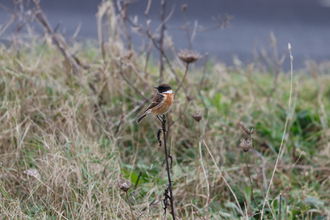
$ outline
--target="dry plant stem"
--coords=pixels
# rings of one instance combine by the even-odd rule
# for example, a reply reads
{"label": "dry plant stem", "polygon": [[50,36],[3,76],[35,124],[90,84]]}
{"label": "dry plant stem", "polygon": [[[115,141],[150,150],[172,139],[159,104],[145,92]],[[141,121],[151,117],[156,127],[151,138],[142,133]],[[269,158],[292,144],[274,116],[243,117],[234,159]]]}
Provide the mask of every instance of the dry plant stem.
{"label": "dry plant stem", "polygon": [[179,85],[177,89],[174,94],[174,99],[176,96],[176,95],[180,89],[182,85],[184,80],[185,80],[188,70],[189,65],[190,64],[186,63],[185,68],[185,72],[184,76]]}
{"label": "dry plant stem", "polygon": [[[258,156],[260,156],[262,160],[263,165],[262,166],[262,175],[264,180],[265,188],[267,188],[267,183],[265,173],[265,161],[261,154],[254,149],[252,149],[252,153],[255,167],[256,170],[258,170],[258,168],[256,162],[255,153],[258,153]],[[256,184],[259,188],[261,192],[263,199],[265,199],[264,191],[263,186],[258,183],[258,177],[256,183]],[[272,213],[273,217],[274,215],[271,208],[271,207],[268,201],[267,200],[267,204],[269,208],[269,209]],[[260,210],[259,207],[258,208],[260,213],[262,212]],[[259,175],[258,172],[257,173],[257,175]]]}
{"label": "dry plant stem", "polygon": [[[161,16],[161,31],[160,35],[159,46],[161,51],[164,51],[163,45],[164,41],[164,32],[166,27],[165,22],[165,16],[166,4],[166,0],[162,0],[161,3],[162,7]],[[160,52],[160,72],[159,79],[161,83],[163,79],[164,62],[163,58],[163,54],[164,53]]]}
{"label": "dry plant stem", "polygon": [[140,91],[140,90],[135,87],[127,78],[124,74],[122,70],[122,64],[123,64],[121,60],[120,63],[120,70],[119,72],[122,77],[132,89],[136,90],[134,91],[141,95],[144,99],[144,100],[148,100],[148,98],[143,95]]}
{"label": "dry plant stem", "polygon": [[63,42],[58,38],[53,30],[50,25],[44,13],[43,13],[39,4],[39,1],[35,0],[31,0],[34,4],[37,11],[36,14],[36,16],[40,23],[46,28],[47,32],[51,35],[54,42],[57,47],[65,58],[70,64],[72,67],[74,74],[75,74],[79,75],[81,70],[75,59],[73,58],[71,54],[65,47]]}
{"label": "dry plant stem", "polygon": [[124,29],[127,41],[127,46],[128,50],[131,50],[132,47],[131,38],[128,28],[127,23],[127,18],[129,3],[131,3],[127,0],[126,0],[124,4],[124,11],[123,9],[124,14],[122,16],[123,21],[124,25]]}
{"label": "dry plant stem", "polygon": [[279,218],[277,219],[281,220],[281,209],[282,205],[281,207],[282,199],[282,193],[280,193],[279,204]]}
{"label": "dry plant stem", "polygon": [[180,114],[178,118],[176,120],[169,124],[169,127],[173,126],[179,119],[180,121],[180,118],[184,115],[185,115],[186,112],[188,108],[191,101],[188,101],[185,108]]}
{"label": "dry plant stem", "polygon": [[208,53],[205,53],[205,60],[203,70],[203,75],[198,87],[198,90],[202,90],[201,89],[203,85],[206,73],[207,64],[208,58]]}
{"label": "dry plant stem", "polygon": [[166,135],[166,120],[165,115],[162,116],[164,117],[163,120],[162,127],[163,133],[164,145],[165,159],[166,163],[166,167],[168,178],[168,186],[170,193],[171,211],[171,215],[172,213],[173,220],[175,220],[173,197],[171,181],[170,173],[170,169],[168,161],[169,157],[167,152]]}
{"label": "dry plant stem", "polygon": [[290,59],[291,69],[291,81],[290,92],[288,108],[289,111],[287,116],[281,142],[279,151],[275,164],[270,181],[266,194],[266,197],[264,201],[260,220],[264,219],[263,218],[264,210],[266,202],[268,202],[268,198],[270,189],[272,185],[274,176],[280,159],[280,155],[281,155],[284,142],[286,136],[286,132],[288,123],[292,116],[290,115],[292,114],[291,109],[292,90],[293,84],[293,58],[291,52],[291,45],[289,44]]}
{"label": "dry plant stem", "polygon": [[253,187],[250,173],[249,169],[248,164],[246,153],[244,153],[246,165],[248,175],[251,187],[251,195],[259,211],[260,214],[261,212],[261,211],[256,200],[254,196]]}
{"label": "dry plant stem", "polygon": [[240,211],[243,218],[244,219],[245,219],[244,214],[236,196],[229,184],[222,174],[222,173],[219,168],[213,156],[213,154],[212,154],[204,140],[203,139],[204,146],[207,148],[208,152],[210,155],[219,173],[226,185],[229,189],[235,199],[237,205]]}
{"label": "dry plant stem", "polygon": [[272,97],[278,86],[277,87],[278,80],[282,67],[282,65],[286,56],[285,52],[280,59],[279,56],[277,48],[277,42],[275,36],[273,32],[272,31],[270,35],[272,47],[273,48],[274,56],[276,67],[273,83],[273,87],[268,97],[268,101],[269,101],[271,97]]}
{"label": "dry plant stem", "polygon": [[129,197],[127,192],[126,190],[126,195],[127,199],[130,209],[132,217],[133,220],[135,219],[131,205],[131,203],[129,199]]}
{"label": "dry plant stem", "polygon": [[201,140],[199,143],[199,149],[200,157],[200,161],[203,171],[207,184],[207,210],[206,219],[208,220],[209,212],[210,197],[210,193],[209,184],[208,178],[203,164],[202,151],[201,149],[202,139]]}
{"label": "dry plant stem", "polygon": [[288,203],[286,198],[285,205],[285,220],[289,219],[288,218],[287,211],[287,207]]}
{"label": "dry plant stem", "polygon": [[188,43],[188,47],[190,51],[192,47],[191,37],[190,36],[190,32],[188,27],[188,23],[186,15],[186,10],[183,11],[183,16],[185,24],[185,29],[187,37]]}
{"label": "dry plant stem", "polygon": [[205,57],[205,61],[203,71],[203,75],[198,87],[197,91],[199,95],[201,98],[201,100],[205,110],[205,115],[207,118],[208,114],[208,109],[204,100],[202,97],[201,89],[203,85],[204,80],[206,73],[206,68],[208,55],[206,52]]}

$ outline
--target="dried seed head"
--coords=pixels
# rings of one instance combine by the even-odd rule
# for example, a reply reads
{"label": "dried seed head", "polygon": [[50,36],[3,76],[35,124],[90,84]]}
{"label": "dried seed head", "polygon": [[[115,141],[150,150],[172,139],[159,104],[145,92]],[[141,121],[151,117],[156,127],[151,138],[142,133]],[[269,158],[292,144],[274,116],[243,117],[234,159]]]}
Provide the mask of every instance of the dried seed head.
{"label": "dried seed head", "polygon": [[22,172],[28,176],[35,177],[33,178],[40,179],[40,175],[38,171],[35,169],[29,169],[25,171]]}
{"label": "dried seed head", "polygon": [[126,51],[123,55],[122,58],[124,59],[128,59],[129,60],[133,55],[134,54],[132,50],[128,50],[130,51]]}
{"label": "dried seed head", "polygon": [[181,11],[184,12],[185,12],[188,6],[187,4],[183,4],[181,8]]}
{"label": "dried seed head", "polygon": [[245,152],[250,151],[248,150],[252,148],[252,143],[253,143],[251,138],[246,138],[248,139],[241,139],[241,143],[240,141],[239,147]]}
{"label": "dried seed head", "polygon": [[180,59],[182,61],[188,64],[191,63],[195,62],[201,58],[200,54],[198,52],[194,52],[189,50],[179,50],[178,55],[178,56]]}
{"label": "dried seed head", "polygon": [[191,95],[187,95],[186,97],[187,101],[191,101],[195,98]]}
{"label": "dried seed head", "polygon": [[197,123],[198,122],[203,118],[203,116],[202,112],[198,111],[200,112],[192,113],[191,114],[191,115],[194,119]]}
{"label": "dried seed head", "polygon": [[251,135],[253,132],[254,131],[252,127],[251,131],[241,120],[240,125],[242,129],[246,134]]}
{"label": "dried seed head", "polygon": [[126,192],[130,189],[131,185],[131,182],[130,181],[125,179],[126,178],[120,178],[117,182],[118,187],[122,190]]}

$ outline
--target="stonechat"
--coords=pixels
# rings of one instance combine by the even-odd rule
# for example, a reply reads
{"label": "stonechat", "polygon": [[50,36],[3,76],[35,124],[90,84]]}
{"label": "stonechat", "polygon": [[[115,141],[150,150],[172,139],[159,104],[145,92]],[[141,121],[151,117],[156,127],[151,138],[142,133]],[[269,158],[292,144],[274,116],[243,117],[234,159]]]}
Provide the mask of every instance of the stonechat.
{"label": "stonechat", "polygon": [[151,113],[157,116],[161,116],[167,113],[170,109],[173,103],[173,92],[171,86],[167,84],[161,84],[157,86],[159,87],[155,87],[158,91],[150,105],[148,107],[140,118],[138,118],[137,123],[140,123],[147,115]]}

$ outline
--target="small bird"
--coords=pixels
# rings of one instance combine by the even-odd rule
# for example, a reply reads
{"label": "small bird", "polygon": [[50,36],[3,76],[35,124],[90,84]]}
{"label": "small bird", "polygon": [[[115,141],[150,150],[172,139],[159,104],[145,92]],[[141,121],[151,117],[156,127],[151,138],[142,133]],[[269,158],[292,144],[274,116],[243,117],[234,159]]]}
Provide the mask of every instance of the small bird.
{"label": "small bird", "polygon": [[170,109],[173,103],[173,92],[171,86],[167,84],[161,84],[157,86],[159,87],[155,87],[158,91],[158,92],[151,103],[140,118],[138,118],[137,123],[140,123],[147,115],[151,113],[157,116],[157,117],[166,114]]}

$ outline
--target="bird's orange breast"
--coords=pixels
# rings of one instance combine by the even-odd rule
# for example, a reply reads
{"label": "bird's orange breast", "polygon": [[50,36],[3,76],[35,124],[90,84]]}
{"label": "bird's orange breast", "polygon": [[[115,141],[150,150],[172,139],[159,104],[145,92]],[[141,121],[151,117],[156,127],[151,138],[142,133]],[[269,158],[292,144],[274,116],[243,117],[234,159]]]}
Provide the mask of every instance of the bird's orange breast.
{"label": "bird's orange breast", "polygon": [[161,115],[167,113],[170,109],[173,103],[173,94],[163,94],[165,99],[160,105],[152,109],[152,113],[157,115]]}

